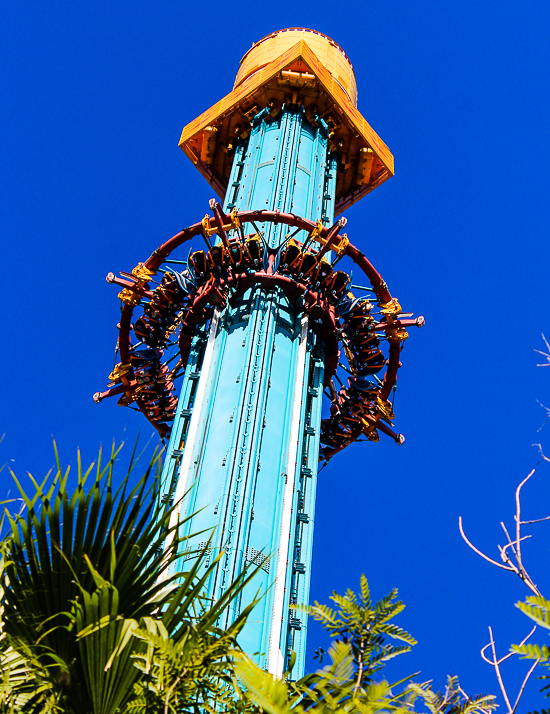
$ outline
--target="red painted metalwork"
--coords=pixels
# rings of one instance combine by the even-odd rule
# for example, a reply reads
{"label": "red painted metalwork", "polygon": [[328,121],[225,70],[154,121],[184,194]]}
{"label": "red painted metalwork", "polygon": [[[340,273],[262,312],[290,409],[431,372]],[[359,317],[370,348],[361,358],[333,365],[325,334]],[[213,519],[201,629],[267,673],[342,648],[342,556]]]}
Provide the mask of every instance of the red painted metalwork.
{"label": "red painted metalwork", "polygon": [[[401,444],[404,438],[388,426],[393,418],[393,409],[388,399],[396,383],[402,341],[408,336],[405,328],[424,325],[424,318],[398,319],[401,309],[396,299],[391,296],[388,286],[363,253],[339,233],[346,221],[342,218],[329,228],[301,217],[278,211],[243,211],[225,215],[217,201],[211,200],[210,205],[214,215],[179,232],[154,251],[145,263],[123,278],[108,274],[107,281],[123,288],[119,296],[123,300],[118,342],[121,361],[110,375],[112,382],[107,391],[93,395],[96,401],[122,393],[121,405],[135,404],[164,438],[169,432],[170,415],[174,412],[177,399],[172,393],[174,372],[169,373],[161,362],[165,337],[151,349],[157,350],[149,366],[134,367],[141,358],[131,344],[132,317],[135,305],[146,299],[150,308],[157,295],[162,304],[167,304],[166,286],[150,290],[148,281],[176,249],[196,236],[219,235],[223,245],[221,261],[225,266],[223,270],[216,266],[208,251],[209,275],[187,296],[184,309],[174,319],[173,329],[180,325],[178,372],[185,368],[197,326],[208,320],[214,307],[225,308],[231,290],[233,295],[241,295],[256,283],[269,290],[279,287],[291,302],[303,298],[303,311],[311,317],[310,326],[325,344],[325,386],[331,389],[331,418],[322,421],[326,440],[320,456],[327,460],[364,434],[371,440],[378,440],[379,430]],[[234,246],[236,255],[243,257],[247,239],[255,234],[245,235],[241,226],[252,222],[282,224],[308,232],[305,243],[294,242],[303,255],[313,256],[314,263],[301,278],[274,271],[275,249],[269,251],[267,270],[253,270],[235,261],[230,249]],[[347,314],[337,314],[343,295],[330,294],[322,281],[310,279],[318,275],[325,255],[333,247],[340,257],[347,256],[363,271],[370,283],[383,317],[377,323],[370,314],[372,304],[368,298],[356,299],[352,293],[346,293],[347,304],[352,306]],[[343,345],[352,377],[337,393],[332,382],[340,362],[340,341]],[[378,387],[369,381],[365,387],[357,387],[364,375],[374,374],[385,364],[387,368]],[[384,363],[376,334],[384,331],[389,343],[389,354]],[[314,239],[322,246],[315,254],[305,249]],[[330,279],[334,276],[332,268],[324,267]],[[238,237],[230,240],[228,230]]]}

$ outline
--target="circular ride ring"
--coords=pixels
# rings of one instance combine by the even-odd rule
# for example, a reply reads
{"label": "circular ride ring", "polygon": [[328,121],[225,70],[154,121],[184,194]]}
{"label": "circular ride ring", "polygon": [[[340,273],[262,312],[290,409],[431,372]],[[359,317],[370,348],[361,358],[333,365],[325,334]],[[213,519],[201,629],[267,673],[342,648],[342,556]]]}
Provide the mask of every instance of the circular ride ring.
{"label": "circular ride ring", "polygon": [[[196,330],[211,317],[214,308],[222,309],[236,296],[242,295],[255,284],[269,291],[277,287],[308,316],[311,329],[320,337],[325,347],[324,387],[331,402],[330,417],[322,420],[320,459],[327,460],[363,435],[371,441],[379,441],[379,430],[401,444],[405,438],[391,429],[394,416],[390,395],[395,386],[403,341],[408,337],[407,327],[424,325],[424,318],[403,314],[397,299],[391,296],[386,283],[365,256],[340,232],[347,220],[342,217],[331,227],[288,213],[260,210],[225,213],[213,198],[209,204],[213,215],[179,232],[158,248],[130,273],[107,274],[107,282],[120,285],[121,315],[117,348],[121,360],[110,373],[108,390],[94,394],[96,403],[109,396],[122,395],[118,403],[123,406],[136,405],[163,438],[169,435],[177,404],[173,380],[184,372]],[[358,288],[373,293],[368,297],[355,297],[350,288],[351,280],[345,272],[334,270],[334,265],[346,255],[361,269],[370,282],[371,288]],[[202,236],[208,248],[191,254],[181,273],[161,267],[174,251],[196,236]],[[268,247],[256,223],[282,224],[295,229],[276,249]],[[171,372],[161,360],[166,342],[178,330],[179,361]],[[339,367],[350,374],[346,388],[336,373]],[[160,271],[164,274],[159,286],[151,291],[152,278]],[[144,307],[144,314],[132,325],[136,306]],[[386,338],[388,345],[387,358],[380,349],[380,340]],[[302,231],[308,234],[305,241],[294,240],[294,235]],[[251,223],[256,233],[245,233],[243,226]],[[372,313],[375,299],[380,317],[377,321]],[[331,265],[325,256],[331,250],[336,256]],[[387,369],[381,380],[375,375],[386,365]],[[132,329],[140,341],[132,346]],[[220,239],[214,246],[209,238],[216,234]],[[341,384],[339,392],[333,385],[334,377]]]}

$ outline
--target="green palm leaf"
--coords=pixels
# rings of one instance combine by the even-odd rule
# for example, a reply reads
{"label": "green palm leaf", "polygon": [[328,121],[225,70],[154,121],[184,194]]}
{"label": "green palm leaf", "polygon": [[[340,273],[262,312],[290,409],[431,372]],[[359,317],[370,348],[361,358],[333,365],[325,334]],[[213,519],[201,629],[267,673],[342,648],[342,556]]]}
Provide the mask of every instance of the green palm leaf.
{"label": "green palm leaf", "polygon": [[[76,484],[72,489],[69,469],[63,471],[56,451],[57,470],[40,483],[33,479],[28,494],[14,475],[26,508],[22,515],[5,514],[12,529],[4,542],[4,578],[9,584],[2,597],[4,632],[31,647],[52,688],[66,698],[66,705],[79,713],[107,714],[115,711],[133,695],[133,684],[140,675],[131,656],[136,647],[145,647],[136,639],[132,648],[120,647],[130,641],[129,630],[143,624],[145,618],[160,614],[169,630],[177,632],[204,587],[205,578],[199,568],[204,568],[204,559],[198,558],[190,572],[185,574],[174,571],[180,550],[179,523],[171,528],[169,522],[174,506],[161,502],[160,457],[155,451],[143,475],[135,479],[134,470],[139,461],[134,448],[128,469],[118,489],[113,493],[113,469],[120,450],[113,447],[108,462],[103,464],[101,451],[96,464],[84,471],[78,454]],[[211,626],[231,596],[227,595],[207,621]],[[171,546],[164,547],[168,535]],[[118,650],[117,658],[112,659],[113,651]]]}

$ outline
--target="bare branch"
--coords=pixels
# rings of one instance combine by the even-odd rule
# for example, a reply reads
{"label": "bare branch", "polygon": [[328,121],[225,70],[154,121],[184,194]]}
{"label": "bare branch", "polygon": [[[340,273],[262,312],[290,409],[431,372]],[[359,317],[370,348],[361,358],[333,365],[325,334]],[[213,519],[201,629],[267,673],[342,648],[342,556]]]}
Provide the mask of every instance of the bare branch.
{"label": "bare branch", "polygon": [[534,633],[536,631],[537,625],[534,625],[532,629],[524,639],[520,642],[518,646],[521,647]]}
{"label": "bare branch", "polygon": [[472,544],[467,537],[464,532],[462,524],[462,518],[463,517],[459,516],[459,528],[461,535],[465,541],[473,551],[489,562],[500,568],[513,572],[517,572],[516,568],[511,565],[507,566],[492,559],[486,555]]}
{"label": "bare branch", "polygon": [[[517,653],[511,652],[498,660],[495,644],[495,639],[493,636],[493,629],[489,626],[489,644],[485,645],[481,650],[481,657],[483,661],[495,668],[495,672],[502,695],[508,709],[507,714],[514,714],[521,698],[526,685],[540,660],[540,658],[536,660],[525,676],[517,696],[513,709],[510,703],[500,668],[501,664]],[[536,624],[529,634],[520,642],[519,647],[525,644],[537,628]],[[493,659],[491,660],[486,656],[485,651],[489,646],[493,654]]]}
{"label": "bare branch", "polygon": [[515,556],[516,552],[512,541],[505,525],[504,522],[499,523],[503,529],[506,536],[508,540],[508,545],[505,546],[503,550],[505,551],[510,545]]}
{"label": "bare branch", "polygon": [[533,348],[533,351],[547,358],[547,362],[543,364],[539,364],[536,366],[550,366],[550,345],[544,334],[544,333],[541,332],[542,338],[547,348],[548,352],[546,353],[540,350],[536,349]]}
{"label": "bare branch", "polygon": [[490,642],[482,648],[480,652],[482,659],[487,663],[492,666],[494,666],[494,662],[486,657],[485,652],[486,649],[491,646]]}
{"label": "bare branch", "polygon": [[550,520],[550,516],[542,518],[532,520],[522,521],[521,520],[520,525],[532,524]]}
{"label": "bare branch", "polygon": [[[536,666],[540,662],[540,658],[536,660],[527,673],[520,688],[513,708],[512,708],[504,683],[500,669],[500,665],[505,661],[516,654],[516,652],[511,652],[499,659],[497,657],[495,643],[491,626],[489,628],[490,642],[481,649],[480,653],[483,660],[490,665],[494,667],[498,682],[503,696],[508,709],[507,714],[515,714],[518,705],[526,685]],[[519,645],[520,648],[531,636],[537,628],[536,624],[532,629],[523,639]],[[491,646],[492,654],[492,661],[485,655],[485,651]]]}
{"label": "bare branch", "polygon": [[[501,553],[506,553],[504,552],[508,549],[507,548],[511,547],[515,556],[515,552],[514,543],[510,542],[505,546],[504,547],[498,546]],[[525,535],[527,536],[522,536],[520,540],[523,541],[532,537],[532,535]],[[508,559],[508,557],[506,554],[506,559]]]}
{"label": "bare branch", "polygon": [[[521,546],[521,541],[525,539],[521,537],[521,490],[525,484],[535,473],[535,469],[532,469],[528,475],[517,487],[515,496],[516,504],[516,513],[514,518],[516,523],[516,539],[514,543],[515,547],[515,555],[517,563],[517,568],[516,572],[534,594],[540,595],[539,590],[532,580],[525,568],[522,561]],[[540,448],[541,455],[545,458],[541,450]]]}
{"label": "bare branch", "polygon": [[506,548],[507,546],[504,548],[497,544],[497,547],[499,551],[502,561],[509,564],[513,567],[514,567],[512,563],[510,558],[506,552]]}
{"label": "bare branch", "polygon": [[514,714],[516,710],[522,695],[525,687],[531,675],[541,660],[539,657],[533,664],[527,673],[522,684],[517,697],[513,708],[511,714]]}
{"label": "bare branch", "polygon": [[[547,414],[546,418],[541,426],[537,431],[538,432],[539,432],[543,429],[547,422],[550,417],[550,409],[543,404],[538,400],[536,400],[539,405],[544,409],[546,410]],[[540,366],[550,366],[550,362],[549,365],[537,365]]]}
{"label": "bare branch", "polygon": [[[516,526],[515,538],[513,541],[503,521],[501,525],[509,543],[504,546],[497,545],[503,563],[499,563],[485,554],[472,544],[464,533],[461,516],[459,519],[459,528],[462,537],[471,549],[490,563],[505,570],[515,572],[534,594],[540,596],[540,592],[524,566],[522,558],[521,542],[533,536],[521,536],[521,526],[550,520],[550,516],[543,518],[524,521],[521,520],[521,492],[523,487],[533,475],[536,469],[532,469],[530,473],[520,482],[515,492],[516,512],[514,518]],[[534,444],[538,449],[543,460],[550,462],[550,458],[544,456],[541,444]],[[516,562],[514,563],[507,552],[510,547]]]}
{"label": "bare branch", "polygon": [[516,557],[520,570],[524,570],[521,558],[521,544],[520,546],[521,536],[520,532],[521,526],[521,518],[520,516],[521,510],[520,493],[523,486],[532,476],[535,472],[535,469],[533,469],[528,475],[518,486],[516,490],[516,553]]}
{"label": "bare branch", "polygon": [[497,659],[494,639],[492,629],[493,628],[489,627],[490,639],[490,645],[492,650],[493,656],[493,666],[494,666],[498,682],[506,704],[508,708],[508,714],[512,714],[512,710],[511,706],[506,689],[504,685],[503,680],[501,675],[499,663]]}
{"label": "bare branch", "polygon": [[[515,542],[512,541],[505,525],[502,521],[500,524],[504,531],[508,540],[508,544],[503,547],[498,546],[502,558],[504,562],[510,562],[506,550],[511,546],[513,554],[517,557],[515,545]],[[520,537],[520,541],[533,537],[530,535]],[[520,526],[522,522],[521,521]]]}
{"label": "bare branch", "polygon": [[[491,644],[490,642],[482,648],[481,652],[481,656],[484,661],[494,666],[494,662],[489,660],[485,655],[485,651]],[[533,635],[537,628],[537,625],[534,625],[532,629],[524,638],[519,644],[518,647],[520,647]],[[506,655],[495,663],[500,665],[500,664],[510,658],[516,655],[516,652],[512,651]]]}
{"label": "bare branch", "polygon": [[546,457],[543,452],[542,446],[539,442],[538,444],[534,444],[532,445],[538,447],[538,449],[539,453],[543,460],[550,462],[550,458]]}
{"label": "bare branch", "polygon": [[533,351],[547,358],[547,363],[541,364],[536,365],[539,366],[550,366],[550,345],[544,334],[544,333],[541,332],[542,338],[548,350],[548,352],[546,353],[540,350],[534,349],[533,347]]}

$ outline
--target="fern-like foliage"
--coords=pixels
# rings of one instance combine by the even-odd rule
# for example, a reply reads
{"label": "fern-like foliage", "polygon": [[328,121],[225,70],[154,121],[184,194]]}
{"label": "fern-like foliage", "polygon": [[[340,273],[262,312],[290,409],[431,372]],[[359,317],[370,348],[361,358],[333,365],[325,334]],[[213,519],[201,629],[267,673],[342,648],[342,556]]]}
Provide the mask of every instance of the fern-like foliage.
{"label": "fern-like foliage", "polygon": [[51,689],[48,673],[34,655],[31,649],[21,642],[14,642],[4,633],[0,638],[0,714],[14,714],[21,712],[48,714],[56,714],[62,711],[59,702],[59,698]]}
{"label": "fern-like foliage", "polygon": [[421,684],[412,683],[408,684],[408,690],[414,694],[426,707],[430,714],[487,714],[496,708],[495,695],[479,695],[469,698],[462,689],[457,676],[448,676],[447,685],[444,692],[434,692],[429,682]]}
{"label": "fern-like foliage", "polygon": [[55,714],[61,711],[58,707],[57,697],[52,693],[49,680],[48,672],[35,656],[31,648],[22,641],[12,638],[3,631],[2,624],[4,620],[4,574],[7,561],[5,543],[0,543],[0,714],[14,714],[18,712],[42,712],[42,714]]}
{"label": "fern-like foliage", "polygon": [[[374,604],[371,599],[367,578],[362,574],[360,581],[360,596],[348,589],[344,596],[334,592],[331,598],[337,605],[335,609],[317,602],[307,610],[315,620],[321,623],[331,636],[348,646],[352,662],[356,669],[358,686],[371,681],[374,674],[380,670],[388,660],[409,651],[412,645],[416,644],[416,640],[402,628],[390,621],[403,611],[405,605],[397,599],[397,589],[392,590],[389,594]],[[385,642],[387,637],[405,644],[397,645]],[[318,650],[318,658],[322,661],[324,650]]]}
{"label": "fern-like foliage", "polygon": [[[398,601],[396,589],[376,603],[372,602],[366,577],[361,576],[359,596],[349,589],[344,596],[333,593],[332,599],[338,607],[334,608],[317,603],[308,610],[334,639],[328,651],[319,651],[320,658],[326,656],[329,661],[323,668],[294,682],[289,679],[290,673],[281,680],[261,670],[242,654],[236,654],[238,679],[243,684],[245,697],[255,706],[257,711],[272,714],[326,714],[339,712],[353,714],[410,714],[421,709],[431,714],[488,714],[496,708],[495,696],[483,695],[470,698],[461,690],[457,677],[449,677],[444,692],[434,692],[429,682],[421,684],[410,683],[399,691],[398,687],[411,678],[390,685],[384,678],[376,682],[374,678],[389,659],[409,650],[416,642],[411,635],[391,621],[403,610],[404,604]],[[396,645],[386,643],[386,636],[406,644]]]}
{"label": "fern-like foliage", "polygon": [[[296,682],[290,679],[291,671],[280,680],[258,668],[240,649],[236,640],[255,602],[245,607],[225,631],[216,626],[223,614],[235,602],[260,566],[243,572],[214,604],[204,597],[207,582],[223,553],[211,562],[207,559],[208,547],[193,560],[185,572],[174,573],[182,543],[178,541],[178,526],[171,525],[172,507],[159,499],[159,464],[156,456],[133,490],[128,485],[129,473],[117,492],[112,490],[112,470],[117,451],[113,451],[108,466],[82,472],[79,460],[76,486],[71,491],[67,474],[60,467],[52,480],[36,483],[30,494],[21,489],[26,509],[24,515],[6,515],[12,530],[0,544],[0,714],[179,714],[183,712],[219,714],[409,714],[419,707],[430,714],[486,714],[494,709],[494,696],[466,697],[455,678],[450,678],[444,693],[434,692],[429,684],[408,683],[411,677],[391,685],[380,673],[388,661],[414,646],[416,640],[393,620],[404,610],[395,590],[376,603],[371,598],[366,577],[361,577],[359,595],[348,589],[344,595],[333,593],[334,608],[317,603],[307,611],[324,626],[332,641],[327,652],[320,650],[321,668]],[[533,616],[544,620],[546,603],[529,602]]]}
{"label": "fern-like foliage", "polygon": [[528,596],[525,602],[520,602],[516,603],[516,607],[528,617],[545,629],[550,629],[550,602],[541,596]]}
{"label": "fern-like foliage", "polygon": [[356,691],[350,646],[340,642],[332,645],[327,654],[331,662],[324,669],[297,682],[276,678],[258,667],[241,654],[237,655],[238,664],[236,668],[239,680],[244,688],[244,696],[254,705],[256,713],[265,712],[272,714],[409,714],[416,712],[427,714],[489,714],[496,709],[495,695],[468,697],[460,686],[457,677],[449,677],[444,692],[433,692],[430,682],[419,684],[411,683],[400,692],[396,692],[397,684],[391,685],[385,680],[377,682],[371,681]]}
{"label": "fern-like foliage", "polygon": [[340,712],[367,714],[413,711],[410,707],[404,708],[399,702],[399,698],[392,695],[390,685],[385,681],[366,685],[358,694],[354,695],[353,665],[349,646],[342,643],[335,643],[327,653],[331,663],[313,677],[311,675],[297,682],[276,678],[259,668],[241,654],[237,669],[238,677],[244,688],[244,697],[252,703],[255,712],[266,712],[270,714],[325,714]]}
{"label": "fern-like foliage", "polygon": [[195,623],[189,623],[179,639],[171,638],[165,628],[158,626],[136,631],[135,635],[147,645],[145,653],[134,655],[138,669],[142,672],[142,676],[134,688],[135,695],[128,705],[128,712],[139,714],[160,714],[193,710],[199,701],[202,711],[216,712],[223,711],[243,711],[252,709],[248,701],[239,696],[239,685],[234,675],[232,652],[236,649],[235,635],[240,627],[232,627],[229,631],[216,634],[205,629],[200,619]]}
{"label": "fern-like foliage", "polygon": [[205,564],[206,556],[199,558],[199,565],[206,573],[194,583],[194,589],[187,588],[186,596],[173,611],[172,617],[181,623],[177,628],[167,626],[171,619],[147,618],[141,626],[133,628],[132,637],[143,645],[142,650],[136,649],[132,654],[135,666],[142,674],[134,686],[134,696],[127,705],[127,712],[138,714],[166,714],[170,712],[197,711],[216,713],[222,711],[239,713],[252,710],[251,704],[240,694],[240,686],[235,675],[234,654],[240,652],[236,639],[257,601],[254,601],[244,608],[225,631],[215,626],[222,614],[240,594],[243,588],[254,576],[258,568],[243,572],[228,588],[217,602],[204,606],[201,594],[218,561],[224,556],[222,552],[209,566]]}

